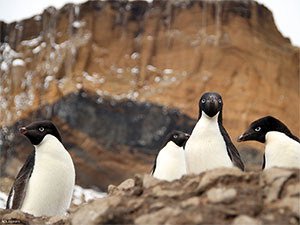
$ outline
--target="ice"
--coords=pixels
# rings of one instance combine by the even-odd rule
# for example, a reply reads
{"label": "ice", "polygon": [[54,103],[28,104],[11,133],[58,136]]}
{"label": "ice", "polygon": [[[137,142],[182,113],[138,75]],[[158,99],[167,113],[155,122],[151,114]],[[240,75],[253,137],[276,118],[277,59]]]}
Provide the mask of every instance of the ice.
{"label": "ice", "polygon": [[131,59],[135,60],[139,58],[140,58],[140,54],[137,52],[135,52],[131,54]]}
{"label": "ice", "polygon": [[131,73],[136,75],[139,74],[139,68],[138,67],[134,67],[131,69]]}
{"label": "ice", "polygon": [[50,75],[46,77],[44,81],[44,88],[47,89],[48,88],[51,81],[54,80],[54,77]]}
{"label": "ice", "polygon": [[28,40],[25,40],[21,42],[21,45],[31,47],[36,47],[42,40],[42,36],[38,36],[38,37]]}
{"label": "ice", "polygon": [[72,24],[73,27],[78,29],[79,28],[84,27],[86,23],[83,21],[74,21]]}
{"label": "ice", "polygon": [[173,73],[173,70],[171,69],[164,69],[163,72],[165,75],[168,75]]}
{"label": "ice", "polygon": [[41,46],[38,46],[32,50],[33,54],[36,54],[40,52],[41,50]]}
{"label": "ice", "polygon": [[36,15],[34,18],[35,21],[40,21],[42,18],[42,16],[40,15]]}
{"label": "ice", "polygon": [[160,82],[161,78],[158,76],[156,76],[154,80],[156,83]]}
{"label": "ice", "polygon": [[13,66],[24,66],[26,63],[21,59],[14,59],[12,63]]}
{"label": "ice", "polygon": [[105,78],[103,77],[99,77],[99,75],[95,73],[91,75],[86,72],[83,72],[83,77],[87,80],[94,83],[98,83],[101,84],[105,82]]}
{"label": "ice", "polygon": [[8,72],[9,67],[7,63],[4,61],[1,63],[1,70],[6,72],[7,70]]}
{"label": "ice", "polygon": [[152,65],[148,65],[146,66],[147,70],[154,72],[156,72],[158,69]]}
{"label": "ice", "polygon": [[0,191],[0,207],[1,209],[5,209],[6,207],[6,203],[8,196],[6,193]]}

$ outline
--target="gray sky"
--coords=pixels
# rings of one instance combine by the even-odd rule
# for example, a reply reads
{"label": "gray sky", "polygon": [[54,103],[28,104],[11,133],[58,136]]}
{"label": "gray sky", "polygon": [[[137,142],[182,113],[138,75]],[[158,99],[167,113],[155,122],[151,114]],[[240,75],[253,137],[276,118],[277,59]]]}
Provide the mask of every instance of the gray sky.
{"label": "gray sky", "polygon": [[[300,46],[300,24],[299,26],[300,18],[300,0],[256,0],[269,8],[273,13],[275,20],[277,26],[284,36],[289,37],[294,45]],[[87,0],[0,0],[0,20],[7,22],[11,22],[28,18],[34,15],[39,14],[46,8],[50,6],[53,6],[57,8],[61,8],[65,4],[70,2],[75,3],[81,3]]]}

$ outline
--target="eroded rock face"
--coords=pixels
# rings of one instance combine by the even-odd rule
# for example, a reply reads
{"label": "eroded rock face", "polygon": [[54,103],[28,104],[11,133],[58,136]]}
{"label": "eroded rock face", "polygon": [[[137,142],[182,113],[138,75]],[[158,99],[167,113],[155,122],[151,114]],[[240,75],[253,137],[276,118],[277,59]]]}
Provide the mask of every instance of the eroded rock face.
{"label": "eroded rock face", "polygon": [[58,10],[50,7],[41,14],[29,19],[9,24],[1,23],[0,29],[1,45],[1,100],[0,111],[3,125],[10,125],[42,105],[53,103],[63,96],[84,88],[100,95],[114,97],[120,99],[128,98],[144,102],[152,102],[178,109],[193,118],[197,118],[198,112],[197,102],[202,93],[209,90],[221,92],[225,105],[224,113],[225,125],[235,138],[252,120],[267,114],[271,114],[283,120],[295,133],[299,131],[299,108],[290,102],[299,102],[299,49],[291,45],[288,39],[283,37],[276,28],[271,12],[263,6],[253,1],[184,1],[156,1],[149,3],[142,1],[131,2],[123,1],[90,1],[80,5],[69,4]]}
{"label": "eroded rock face", "polygon": [[[1,219],[15,219],[34,224],[38,221],[43,224],[50,221],[55,221],[61,224],[163,224],[234,224],[299,224],[299,206],[295,204],[300,201],[299,193],[294,188],[299,185],[300,171],[291,169],[269,169],[261,173],[255,172],[249,172],[245,173],[235,169],[221,168],[198,175],[191,175],[172,182],[160,181],[148,175],[138,175],[133,179],[126,180],[118,187],[111,188],[108,197],[92,201],[73,210],[67,217],[59,218],[35,218],[17,211],[0,210]],[[286,181],[277,183],[278,178]]]}

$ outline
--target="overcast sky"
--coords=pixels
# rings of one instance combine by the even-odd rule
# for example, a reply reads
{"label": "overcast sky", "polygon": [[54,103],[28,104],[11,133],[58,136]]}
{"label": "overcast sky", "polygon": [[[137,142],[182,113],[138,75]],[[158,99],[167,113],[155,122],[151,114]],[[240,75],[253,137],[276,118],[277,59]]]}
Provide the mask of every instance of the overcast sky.
{"label": "overcast sky", "polygon": [[[289,37],[294,45],[300,46],[300,0],[256,0],[259,2],[267,6],[273,13],[277,26],[284,36]],[[46,7],[53,6],[57,8],[61,8],[65,4],[69,2],[76,3],[81,3],[87,0],[0,0],[0,20],[7,22],[11,22],[28,18],[36,14],[40,14]]]}

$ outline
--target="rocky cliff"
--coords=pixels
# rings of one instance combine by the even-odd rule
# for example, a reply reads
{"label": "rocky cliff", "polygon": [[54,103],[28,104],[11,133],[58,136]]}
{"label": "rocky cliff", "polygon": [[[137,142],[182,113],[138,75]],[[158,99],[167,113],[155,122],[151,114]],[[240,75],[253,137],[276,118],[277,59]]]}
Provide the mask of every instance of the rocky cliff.
{"label": "rocky cliff", "polygon": [[[142,1],[90,1],[80,5],[69,4],[60,9],[48,8],[41,14],[25,20],[9,24],[0,23],[0,64],[1,174],[15,176],[18,167],[30,150],[29,144],[22,138],[16,134],[16,127],[36,119],[53,119],[63,132],[63,138],[75,161],[79,183],[86,186],[95,185],[104,189],[110,182],[115,184],[138,172],[150,171],[153,156],[170,130],[176,128],[189,132],[192,128],[198,113],[197,105],[199,97],[204,91],[212,90],[220,92],[224,99],[224,124],[233,140],[241,133],[250,122],[258,117],[269,114],[279,118],[287,124],[295,134],[299,136],[299,86],[299,49],[291,45],[289,40],[281,35],[275,26],[271,12],[263,6],[253,1],[200,1],[178,0],[174,1],[154,1],[150,3]],[[254,156],[256,163],[260,165],[260,156]],[[251,160],[252,154],[245,154],[247,159]],[[262,145],[255,145],[256,148],[262,149]],[[241,149],[246,147],[242,145],[237,146]]]}
{"label": "rocky cliff", "polygon": [[71,210],[69,216],[46,218],[36,218],[18,211],[0,210],[0,221],[9,223],[13,221],[26,224],[69,224],[80,225],[87,224],[91,225],[95,224],[219,224],[244,225],[249,224],[253,225],[272,224],[299,224],[300,211],[299,204],[300,171],[275,168],[267,170],[262,173],[258,172],[252,172],[244,173],[236,169],[222,169],[211,170],[203,174],[186,176],[179,180],[171,182],[160,181],[147,175],[138,175],[133,179],[129,179],[123,182],[118,186],[108,186],[108,197],[94,200],[77,208]]}

